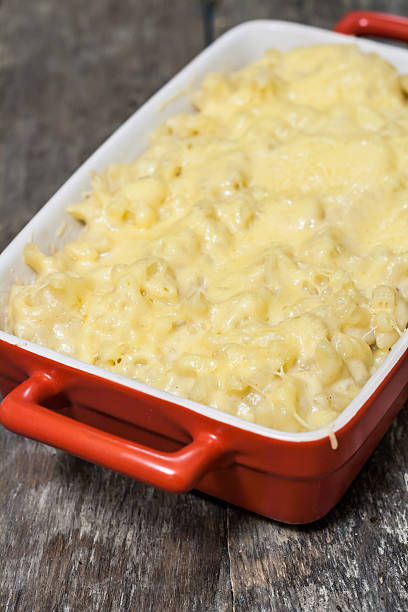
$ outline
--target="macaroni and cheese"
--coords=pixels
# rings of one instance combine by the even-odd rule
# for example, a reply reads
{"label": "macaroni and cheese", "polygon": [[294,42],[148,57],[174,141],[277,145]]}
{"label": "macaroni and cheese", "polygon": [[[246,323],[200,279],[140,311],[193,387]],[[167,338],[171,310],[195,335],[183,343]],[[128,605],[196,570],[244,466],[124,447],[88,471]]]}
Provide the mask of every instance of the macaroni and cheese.
{"label": "macaroni and cheese", "polygon": [[113,371],[269,427],[290,431],[303,431],[327,425],[349,404],[406,328],[408,320],[408,109],[403,80],[392,66],[375,54],[363,54],[353,45],[328,45],[294,49],[284,54],[274,50],[235,74],[209,74],[193,97],[197,112],[172,117],[154,131],[147,151],[132,163],[113,164],[92,180],[92,189],[68,211],[84,225],[79,237],[54,254],[43,254],[35,244],[27,244],[24,256],[37,275],[33,284],[15,284],[11,291],[8,317],[10,330],[18,336]]}

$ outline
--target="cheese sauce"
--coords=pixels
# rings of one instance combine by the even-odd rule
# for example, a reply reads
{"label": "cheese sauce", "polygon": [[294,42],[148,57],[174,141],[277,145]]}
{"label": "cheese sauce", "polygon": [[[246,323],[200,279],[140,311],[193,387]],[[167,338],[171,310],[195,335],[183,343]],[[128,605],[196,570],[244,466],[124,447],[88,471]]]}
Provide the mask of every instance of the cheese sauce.
{"label": "cheese sauce", "polygon": [[348,405],[405,329],[408,319],[408,112],[403,81],[392,66],[374,54],[362,54],[355,46],[329,45],[294,49],[284,54],[271,50],[258,61],[233,75],[209,74],[194,97],[197,113],[174,116],[153,132],[148,150],[131,164],[113,164],[102,174],[92,178],[92,190],[68,210],[85,225],[78,238],[53,255],[43,254],[35,244],[26,245],[25,259],[38,275],[31,285],[14,284],[9,301],[9,329],[16,335],[118,373],[266,426],[289,431],[303,431],[327,425]]}

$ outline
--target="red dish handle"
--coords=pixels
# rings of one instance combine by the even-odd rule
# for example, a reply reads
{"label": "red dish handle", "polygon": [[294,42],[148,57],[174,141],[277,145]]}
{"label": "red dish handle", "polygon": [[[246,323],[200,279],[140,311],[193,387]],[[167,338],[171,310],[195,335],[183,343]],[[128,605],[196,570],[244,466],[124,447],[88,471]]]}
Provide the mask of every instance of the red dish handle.
{"label": "red dish handle", "polygon": [[341,33],[359,36],[376,36],[390,38],[408,42],[408,18],[390,14],[376,12],[360,11],[355,11],[347,14],[335,25],[334,31]]}
{"label": "red dish handle", "polygon": [[212,433],[200,433],[192,442],[176,452],[166,452],[158,451],[95,428],[60,414],[41,406],[39,402],[62,391],[63,387],[56,378],[44,373],[36,373],[9,393],[0,405],[0,422],[9,429],[15,432],[61,449],[91,462],[96,463],[154,486],[179,493],[191,490],[202,477],[226,451],[217,436]]}

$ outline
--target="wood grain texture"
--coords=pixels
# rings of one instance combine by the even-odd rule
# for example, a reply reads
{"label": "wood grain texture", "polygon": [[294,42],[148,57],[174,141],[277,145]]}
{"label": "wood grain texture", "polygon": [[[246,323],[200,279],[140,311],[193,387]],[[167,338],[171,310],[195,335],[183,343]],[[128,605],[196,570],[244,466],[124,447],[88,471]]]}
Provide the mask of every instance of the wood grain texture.
{"label": "wood grain texture", "polygon": [[[408,609],[408,447],[408,411],[404,410],[340,504],[330,515],[312,526],[300,528],[284,526],[198,494],[174,496],[146,486],[0,429],[0,610],[5,612],[30,610],[67,612],[132,610],[207,611],[354,611],[382,610],[396,612]],[[133,0],[85,2],[78,0],[2,0],[0,8],[0,249],[6,244],[69,175],[136,108],[200,50],[203,38],[198,0]],[[347,10],[361,8],[408,13],[408,2],[400,0],[377,1],[222,0],[217,13],[216,34],[250,18],[288,19],[330,28]]]}

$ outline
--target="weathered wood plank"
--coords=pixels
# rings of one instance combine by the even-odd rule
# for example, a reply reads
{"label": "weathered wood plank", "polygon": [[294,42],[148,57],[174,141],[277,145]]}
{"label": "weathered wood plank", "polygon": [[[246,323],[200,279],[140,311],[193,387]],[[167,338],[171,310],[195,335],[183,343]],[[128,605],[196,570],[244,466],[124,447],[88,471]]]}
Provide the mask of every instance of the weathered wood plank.
{"label": "weathered wood plank", "polygon": [[221,0],[217,13],[217,34],[241,22],[253,19],[272,19],[292,21],[330,29],[348,12],[355,10],[371,10],[406,15],[408,11],[408,4],[406,0],[336,0],[336,2],[328,2],[316,0],[291,0],[284,2],[280,0]]}
{"label": "weathered wood plank", "polygon": [[0,577],[0,610],[175,610],[230,610],[230,595],[226,541],[226,515],[224,505],[193,495],[176,496],[162,492],[54,450],[10,434],[0,436],[0,492],[0,549],[3,561]]}
{"label": "weathered wood plank", "polygon": [[236,509],[231,510],[228,521],[228,543],[235,611],[253,610],[264,611],[303,610],[309,612],[369,612],[373,610],[402,611],[408,609],[408,448],[406,444],[408,429],[408,411],[404,410],[400,415],[368,463],[337,507],[325,518],[310,526],[298,527],[279,525]]}
{"label": "weathered wood plank", "polygon": [[202,49],[202,24],[198,5],[188,0],[139,2],[106,0],[84,4],[79,0],[64,2],[18,0],[3,3],[0,13],[1,40],[0,45],[0,113],[2,124],[0,139],[1,170],[0,179],[0,249],[4,246],[12,237],[72,173],[120,124],[177,71]]}

